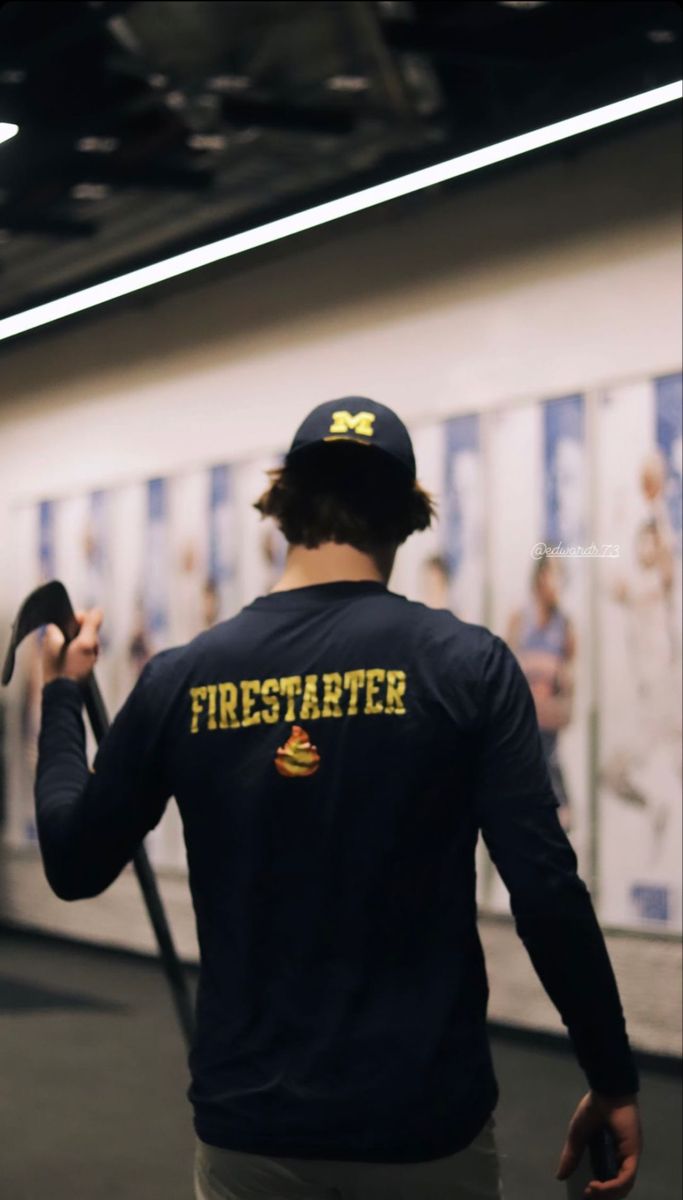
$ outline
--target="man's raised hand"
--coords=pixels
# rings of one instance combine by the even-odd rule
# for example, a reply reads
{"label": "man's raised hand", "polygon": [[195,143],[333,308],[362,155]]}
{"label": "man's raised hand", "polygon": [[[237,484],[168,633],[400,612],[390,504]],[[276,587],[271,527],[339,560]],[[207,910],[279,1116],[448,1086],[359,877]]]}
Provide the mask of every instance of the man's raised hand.
{"label": "man's raised hand", "polygon": [[102,609],[96,608],[86,611],[80,611],[75,614],[79,625],[79,634],[66,646],[63,634],[55,625],[49,625],[46,630],[42,650],[43,682],[47,684],[60,677],[68,678],[80,683],[87,679],[95,666],[99,650],[99,631],[103,618]]}

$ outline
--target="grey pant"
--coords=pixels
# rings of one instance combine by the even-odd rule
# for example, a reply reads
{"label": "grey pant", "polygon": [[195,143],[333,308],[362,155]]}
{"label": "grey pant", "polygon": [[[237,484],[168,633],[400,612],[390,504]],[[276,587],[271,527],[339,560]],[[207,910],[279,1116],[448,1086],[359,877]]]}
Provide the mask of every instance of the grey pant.
{"label": "grey pant", "polygon": [[448,1157],[417,1163],[373,1163],[275,1158],[231,1151],[208,1146],[197,1139],[195,1161],[195,1200],[349,1200],[502,1200],[498,1158],[494,1132],[496,1119],[492,1116],[474,1141],[465,1149]]}

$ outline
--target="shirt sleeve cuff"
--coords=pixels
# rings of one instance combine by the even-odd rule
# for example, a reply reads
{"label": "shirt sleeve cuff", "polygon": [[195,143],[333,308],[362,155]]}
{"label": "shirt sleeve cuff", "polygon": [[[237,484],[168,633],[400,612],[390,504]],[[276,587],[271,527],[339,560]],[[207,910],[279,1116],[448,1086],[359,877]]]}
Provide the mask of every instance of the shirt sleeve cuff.
{"label": "shirt sleeve cuff", "polygon": [[44,706],[48,707],[67,704],[71,706],[76,705],[80,711],[83,704],[83,693],[80,683],[70,678],[61,676],[44,685],[42,694]]}

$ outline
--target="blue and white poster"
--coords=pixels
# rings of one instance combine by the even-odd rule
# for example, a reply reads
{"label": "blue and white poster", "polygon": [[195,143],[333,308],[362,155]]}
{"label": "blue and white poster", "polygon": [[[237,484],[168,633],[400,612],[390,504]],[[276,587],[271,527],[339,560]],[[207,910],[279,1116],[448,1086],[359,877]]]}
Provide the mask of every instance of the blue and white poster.
{"label": "blue and white poster", "polygon": [[116,700],[116,665],[113,652],[115,644],[115,616],[110,602],[114,589],[111,518],[112,493],[98,489],[86,495],[78,543],[81,554],[80,572],[77,592],[74,596],[74,602],[82,609],[100,608],[105,615],[100,631],[100,651],[97,670],[99,686],[109,707],[113,706]]}
{"label": "blue and white poster", "polygon": [[558,800],[560,821],[572,837],[583,868],[588,866],[588,758],[587,725],[590,702],[590,681],[587,658],[588,636],[588,599],[593,559],[587,553],[590,540],[587,535],[587,488],[585,434],[585,403],[583,395],[572,395],[543,402],[543,524],[541,546],[534,549],[533,601],[527,608],[517,632],[517,653],[532,691],[552,782]]}
{"label": "blue and white poster", "polygon": [[209,625],[232,616],[239,609],[238,542],[234,469],[226,464],[210,468],[208,564],[204,588],[205,623]]}
{"label": "blue and white poster", "polygon": [[484,520],[484,486],[481,447],[481,418],[472,414],[450,419],[444,423],[444,472],[441,502],[442,514],[440,525],[446,606],[464,621],[479,622],[483,620],[484,600],[485,539]]}
{"label": "blue and white poster", "polygon": [[468,414],[446,420],[422,425],[411,431],[418,469],[418,481],[436,502],[436,516],[428,529],[411,535],[399,550],[390,586],[393,590],[434,608],[448,609],[465,621],[483,621],[485,562],[483,464],[480,441],[480,417]]}
{"label": "blue and white poster", "polygon": [[207,614],[208,544],[209,472],[204,468],[180,474],[169,480],[170,536],[171,561],[169,583],[169,642],[174,645],[185,644],[213,623],[214,598],[212,592],[208,597],[209,610]]}
{"label": "blue and white poster", "polygon": [[600,560],[598,606],[599,634],[599,803],[598,842],[601,919],[608,925],[678,931],[681,927],[681,687],[681,375],[677,375],[617,388],[604,394],[599,409],[597,482],[601,540],[617,545],[618,556]]}
{"label": "blue and white poster", "polygon": [[234,546],[238,569],[236,606],[249,603],[257,596],[267,594],[281,576],[285,565],[287,549],[286,540],[271,518],[263,518],[254,505],[272,481],[269,473],[282,465],[283,455],[274,455],[244,462],[231,468],[230,494],[234,501]]}
{"label": "blue and white poster", "polygon": [[[490,552],[490,625],[514,651],[525,674],[533,697],[561,821],[574,845],[584,879],[590,868],[589,745],[590,672],[587,657],[590,572],[591,562],[580,554],[586,543],[587,494],[584,397],[573,395],[491,413],[487,446],[487,523]],[[482,907],[507,912],[508,895],[494,871],[482,861],[478,896]]]}
{"label": "blue and white poster", "polygon": [[390,582],[391,590],[434,608],[449,608],[448,570],[443,549],[443,504],[445,453],[444,422],[430,422],[411,430],[418,471],[418,482],[436,501],[438,514],[428,529],[411,535],[398,550]]}
{"label": "blue and white poster", "polygon": [[[156,478],[148,481],[146,487],[143,544],[143,556],[139,566],[140,605],[138,611],[138,623],[133,629],[127,646],[129,665],[139,675],[151,657],[168,645],[170,626],[169,602],[170,565],[169,500],[169,481],[164,478]],[[146,840],[151,860],[157,865],[165,865],[173,856],[168,847],[170,825],[167,813],[158,827],[149,834]]]}
{"label": "blue and white poster", "polygon": [[[33,793],[41,710],[42,678],[41,649],[43,634],[42,630],[26,639],[18,657],[17,672],[19,685],[18,738],[18,751],[14,776],[14,804],[16,809],[14,825],[19,843],[35,843],[37,839]],[[46,500],[38,504],[35,514],[34,537],[34,557],[28,591],[53,579],[57,576],[57,530],[58,510],[55,502]]]}
{"label": "blue and white poster", "polygon": [[[112,543],[110,527],[111,494],[98,489],[92,492],[70,496],[59,500],[57,507],[58,517],[58,576],[66,587],[75,611],[101,608],[105,617],[100,629],[100,651],[97,667],[98,682],[108,707],[113,708],[117,702],[116,679],[116,662],[113,650],[114,618],[111,605],[113,578],[111,556]],[[94,754],[95,744],[86,721],[89,754]]]}
{"label": "blue and white poster", "polygon": [[148,656],[166,647],[168,638],[169,618],[169,559],[170,553],[168,511],[168,480],[161,478],[149,480],[147,487],[147,517],[145,539],[145,553],[142,577],[143,581],[142,588],[145,630],[148,641]]}
{"label": "blue and white poster", "polygon": [[[110,498],[108,493],[101,489],[88,494],[85,523],[83,533],[84,589],[81,605],[85,608],[101,607],[105,605],[111,582],[109,569],[110,564],[109,511]],[[104,631],[101,640],[101,650],[106,651],[108,639]]]}
{"label": "blue and white poster", "polygon": [[40,503],[38,507],[38,583],[46,582],[54,578],[56,573],[55,535],[56,505],[53,501],[47,500]]}

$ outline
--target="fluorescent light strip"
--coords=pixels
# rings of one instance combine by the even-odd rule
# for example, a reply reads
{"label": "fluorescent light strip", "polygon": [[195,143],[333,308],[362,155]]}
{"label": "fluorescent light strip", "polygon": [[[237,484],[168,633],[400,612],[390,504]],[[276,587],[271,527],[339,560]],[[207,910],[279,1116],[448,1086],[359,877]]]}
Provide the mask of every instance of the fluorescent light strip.
{"label": "fluorescent light strip", "polygon": [[575,136],[679,99],[683,96],[683,80],[672,83],[451,159],[288,216],[196,248],[0,320],[0,341],[210,264],[319,226],[411,193]]}
{"label": "fluorescent light strip", "polygon": [[15,124],[0,122],[0,143],[1,143],[15,136],[18,131],[18,126]]}

